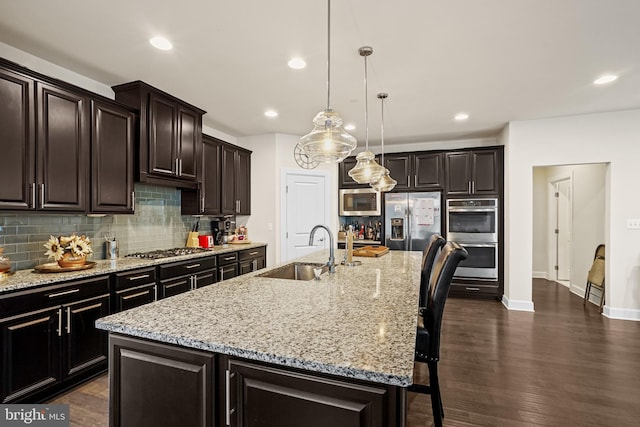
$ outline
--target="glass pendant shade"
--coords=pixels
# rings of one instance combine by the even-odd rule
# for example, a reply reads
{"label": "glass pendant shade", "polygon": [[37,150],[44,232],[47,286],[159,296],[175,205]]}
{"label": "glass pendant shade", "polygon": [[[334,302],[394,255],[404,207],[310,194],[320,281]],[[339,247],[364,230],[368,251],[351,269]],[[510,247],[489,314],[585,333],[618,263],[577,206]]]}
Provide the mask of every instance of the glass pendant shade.
{"label": "glass pendant shade", "polygon": [[342,118],[331,109],[320,111],[313,120],[314,128],[310,133],[302,137],[299,142],[306,155],[313,161],[324,163],[341,162],[345,158],[356,148],[357,144],[356,138],[349,134],[342,126],[343,122]]}
{"label": "glass pendant shade", "polygon": [[353,180],[360,184],[366,184],[378,181],[386,169],[376,162],[374,153],[370,151],[365,151],[358,154],[356,158],[357,162],[354,168],[353,168],[347,173]]}
{"label": "glass pendant shade", "polygon": [[382,192],[386,192],[390,191],[394,189],[397,183],[397,181],[392,178],[388,169],[384,168],[384,172],[378,181],[371,183],[370,186],[377,191]]}

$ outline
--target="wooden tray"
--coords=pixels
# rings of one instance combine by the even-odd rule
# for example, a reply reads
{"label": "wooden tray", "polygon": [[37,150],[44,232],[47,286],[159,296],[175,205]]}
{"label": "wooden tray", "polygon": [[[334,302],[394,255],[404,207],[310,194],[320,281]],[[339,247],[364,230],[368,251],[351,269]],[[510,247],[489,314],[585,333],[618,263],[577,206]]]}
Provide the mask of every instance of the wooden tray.
{"label": "wooden tray", "polygon": [[86,261],[84,265],[69,267],[60,267],[57,262],[55,262],[38,265],[34,267],[34,271],[41,273],[53,273],[68,272],[84,270],[90,269],[96,266],[96,262],[90,261]]}
{"label": "wooden tray", "polygon": [[252,242],[248,240],[235,240],[228,243],[233,244],[249,244]]}
{"label": "wooden tray", "polygon": [[377,245],[367,245],[354,250],[353,253],[354,256],[371,257],[379,257],[384,255],[389,252],[389,248],[385,246]]}

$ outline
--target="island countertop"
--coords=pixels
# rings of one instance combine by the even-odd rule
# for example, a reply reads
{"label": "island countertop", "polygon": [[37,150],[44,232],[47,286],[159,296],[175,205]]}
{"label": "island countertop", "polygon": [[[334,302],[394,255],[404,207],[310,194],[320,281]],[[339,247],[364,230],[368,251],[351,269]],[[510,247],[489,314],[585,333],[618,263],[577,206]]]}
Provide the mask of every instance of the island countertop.
{"label": "island countertop", "polygon": [[[303,281],[258,277],[265,269],[99,319],[95,326],[110,332],[286,366],[404,387],[412,384],[421,256],[420,252],[391,251],[387,255],[376,258],[360,258],[362,265],[354,267],[337,266],[335,274],[324,273],[319,281]],[[326,262],[329,251],[321,251],[298,260],[312,262]]]}

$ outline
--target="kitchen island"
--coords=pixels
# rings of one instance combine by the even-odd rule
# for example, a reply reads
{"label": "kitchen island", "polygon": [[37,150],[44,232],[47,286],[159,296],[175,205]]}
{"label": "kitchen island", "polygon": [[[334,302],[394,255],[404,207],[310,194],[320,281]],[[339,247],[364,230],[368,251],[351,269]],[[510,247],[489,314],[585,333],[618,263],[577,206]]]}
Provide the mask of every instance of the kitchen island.
{"label": "kitchen island", "polygon": [[[336,274],[323,273],[319,281],[303,281],[260,277],[264,272],[256,272],[100,319],[95,326],[110,332],[110,426],[138,425],[249,426],[401,426],[405,424],[406,389],[412,382],[421,252],[393,251],[380,258],[360,258],[362,265],[355,267],[336,266]],[[318,252],[302,259],[311,262],[326,262],[328,252]]]}

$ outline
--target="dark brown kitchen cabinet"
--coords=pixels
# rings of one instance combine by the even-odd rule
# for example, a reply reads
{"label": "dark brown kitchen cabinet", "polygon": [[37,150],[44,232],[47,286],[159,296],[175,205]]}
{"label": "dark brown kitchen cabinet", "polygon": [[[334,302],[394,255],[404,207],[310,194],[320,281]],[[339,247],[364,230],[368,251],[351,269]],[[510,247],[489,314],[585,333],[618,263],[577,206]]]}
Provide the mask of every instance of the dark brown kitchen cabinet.
{"label": "dark brown kitchen cabinet", "polygon": [[213,137],[206,135],[202,135],[202,173],[199,185],[196,190],[182,190],[181,205],[181,213],[184,215],[218,215],[222,213],[221,208],[221,163],[223,142]]}
{"label": "dark brown kitchen cabinet", "polygon": [[17,73],[0,67],[0,129],[2,133],[0,140],[0,182],[0,210],[24,210],[33,209],[31,192],[32,186],[35,182],[35,123],[34,80]]}
{"label": "dark brown kitchen cabinet", "polygon": [[215,283],[217,280],[216,268],[217,262],[216,256],[206,256],[208,257],[195,258],[188,261],[184,261],[160,265],[158,269],[159,287],[160,298],[165,298]]}
{"label": "dark brown kitchen cabinet", "polygon": [[222,214],[229,214],[250,215],[251,211],[250,200],[251,202],[251,151],[246,150],[229,144],[222,144],[221,168]]}
{"label": "dark brown kitchen cabinet", "polygon": [[218,396],[216,385],[216,354],[114,335],[110,336],[110,376],[113,380],[109,387],[110,419],[110,427],[131,426],[143,426],[166,427],[176,426],[211,427],[218,425],[215,421],[216,411],[224,404]]}
{"label": "dark brown kitchen cabinet", "polygon": [[255,427],[266,425],[284,427],[323,427],[327,426],[340,427],[391,427],[405,424],[398,417],[398,413],[404,413],[404,407],[398,407],[398,393],[395,387],[340,378],[307,372],[302,372],[241,360],[229,359],[226,376],[229,383],[226,388],[228,403],[225,416],[230,426]]}
{"label": "dark brown kitchen cabinet", "polygon": [[113,302],[114,312],[119,312],[152,302],[158,299],[158,293],[156,281],[156,267],[150,267],[127,272],[115,273],[113,276],[114,285],[113,286]]}
{"label": "dark brown kitchen cabinet", "polygon": [[36,82],[36,97],[38,101],[37,130],[36,193],[36,209],[84,212],[87,208],[89,149],[88,98],[70,91],[46,83]]}
{"label": "dark brown kitchen cabinet", "polygon": [[248,249],[240,251],[238,255],[239,265],[239,275],[246,274],[266,267],[266,247],[260,247],[258,248]]}
{"label": "dark brown kitchen cabinet", "polygon": [[134,213],[134,180],[133,173],[135,118],[134,112],[116,104],[98,100],[91,100],[91,203],[90,212],[95,213]]}
{"label": "dark brown kitchen cabinet", "polygon": [[141,81],[136,81],[113,87],[117,101],[138,109],[140,113],[139,119],[138,176],[139,181],[153,184],[195,189],[201,172],[199,171],[202,137],[202,115],[206,112]]}
{"label": "dark brown kitchen cabinet", "polygon": [[446,153],[445,158],[446,182],[446,196],[454,196],[495,195],[499,195],[501,191],[502,163],[502,147],[493,147],[488,149],[479,149]]}
{"label": "dark brown kitchen cabinet", "polygon": [[219,281],[221,281],[232,278],[238,276],[239,272],[238,257],[238,252],[231,252],[218,255],[218,277]]}
{"label": "dark brown kitchen cabinet", "polygon": [[10,403],[39,401],[106,369],[107,357],[107,334],[96,329],[94,325],[96,320],[109,314],[110,309],[109,281],[107,275],[95,278],[73,281],[39,288],[7,293],[0,296],[0,337],[1,385],[0,402]]}
{"label": "dark brown kitchen cabinet", "polygon": [[418,152],[416,153],[409,153],[391,154],[385,155],[385,166],[390,172],[390,176],[397,181],[394,191],[398,191],[414,190],[425,191],[438,190],[443,188],[444,175],[443,156],[442,152]]}

